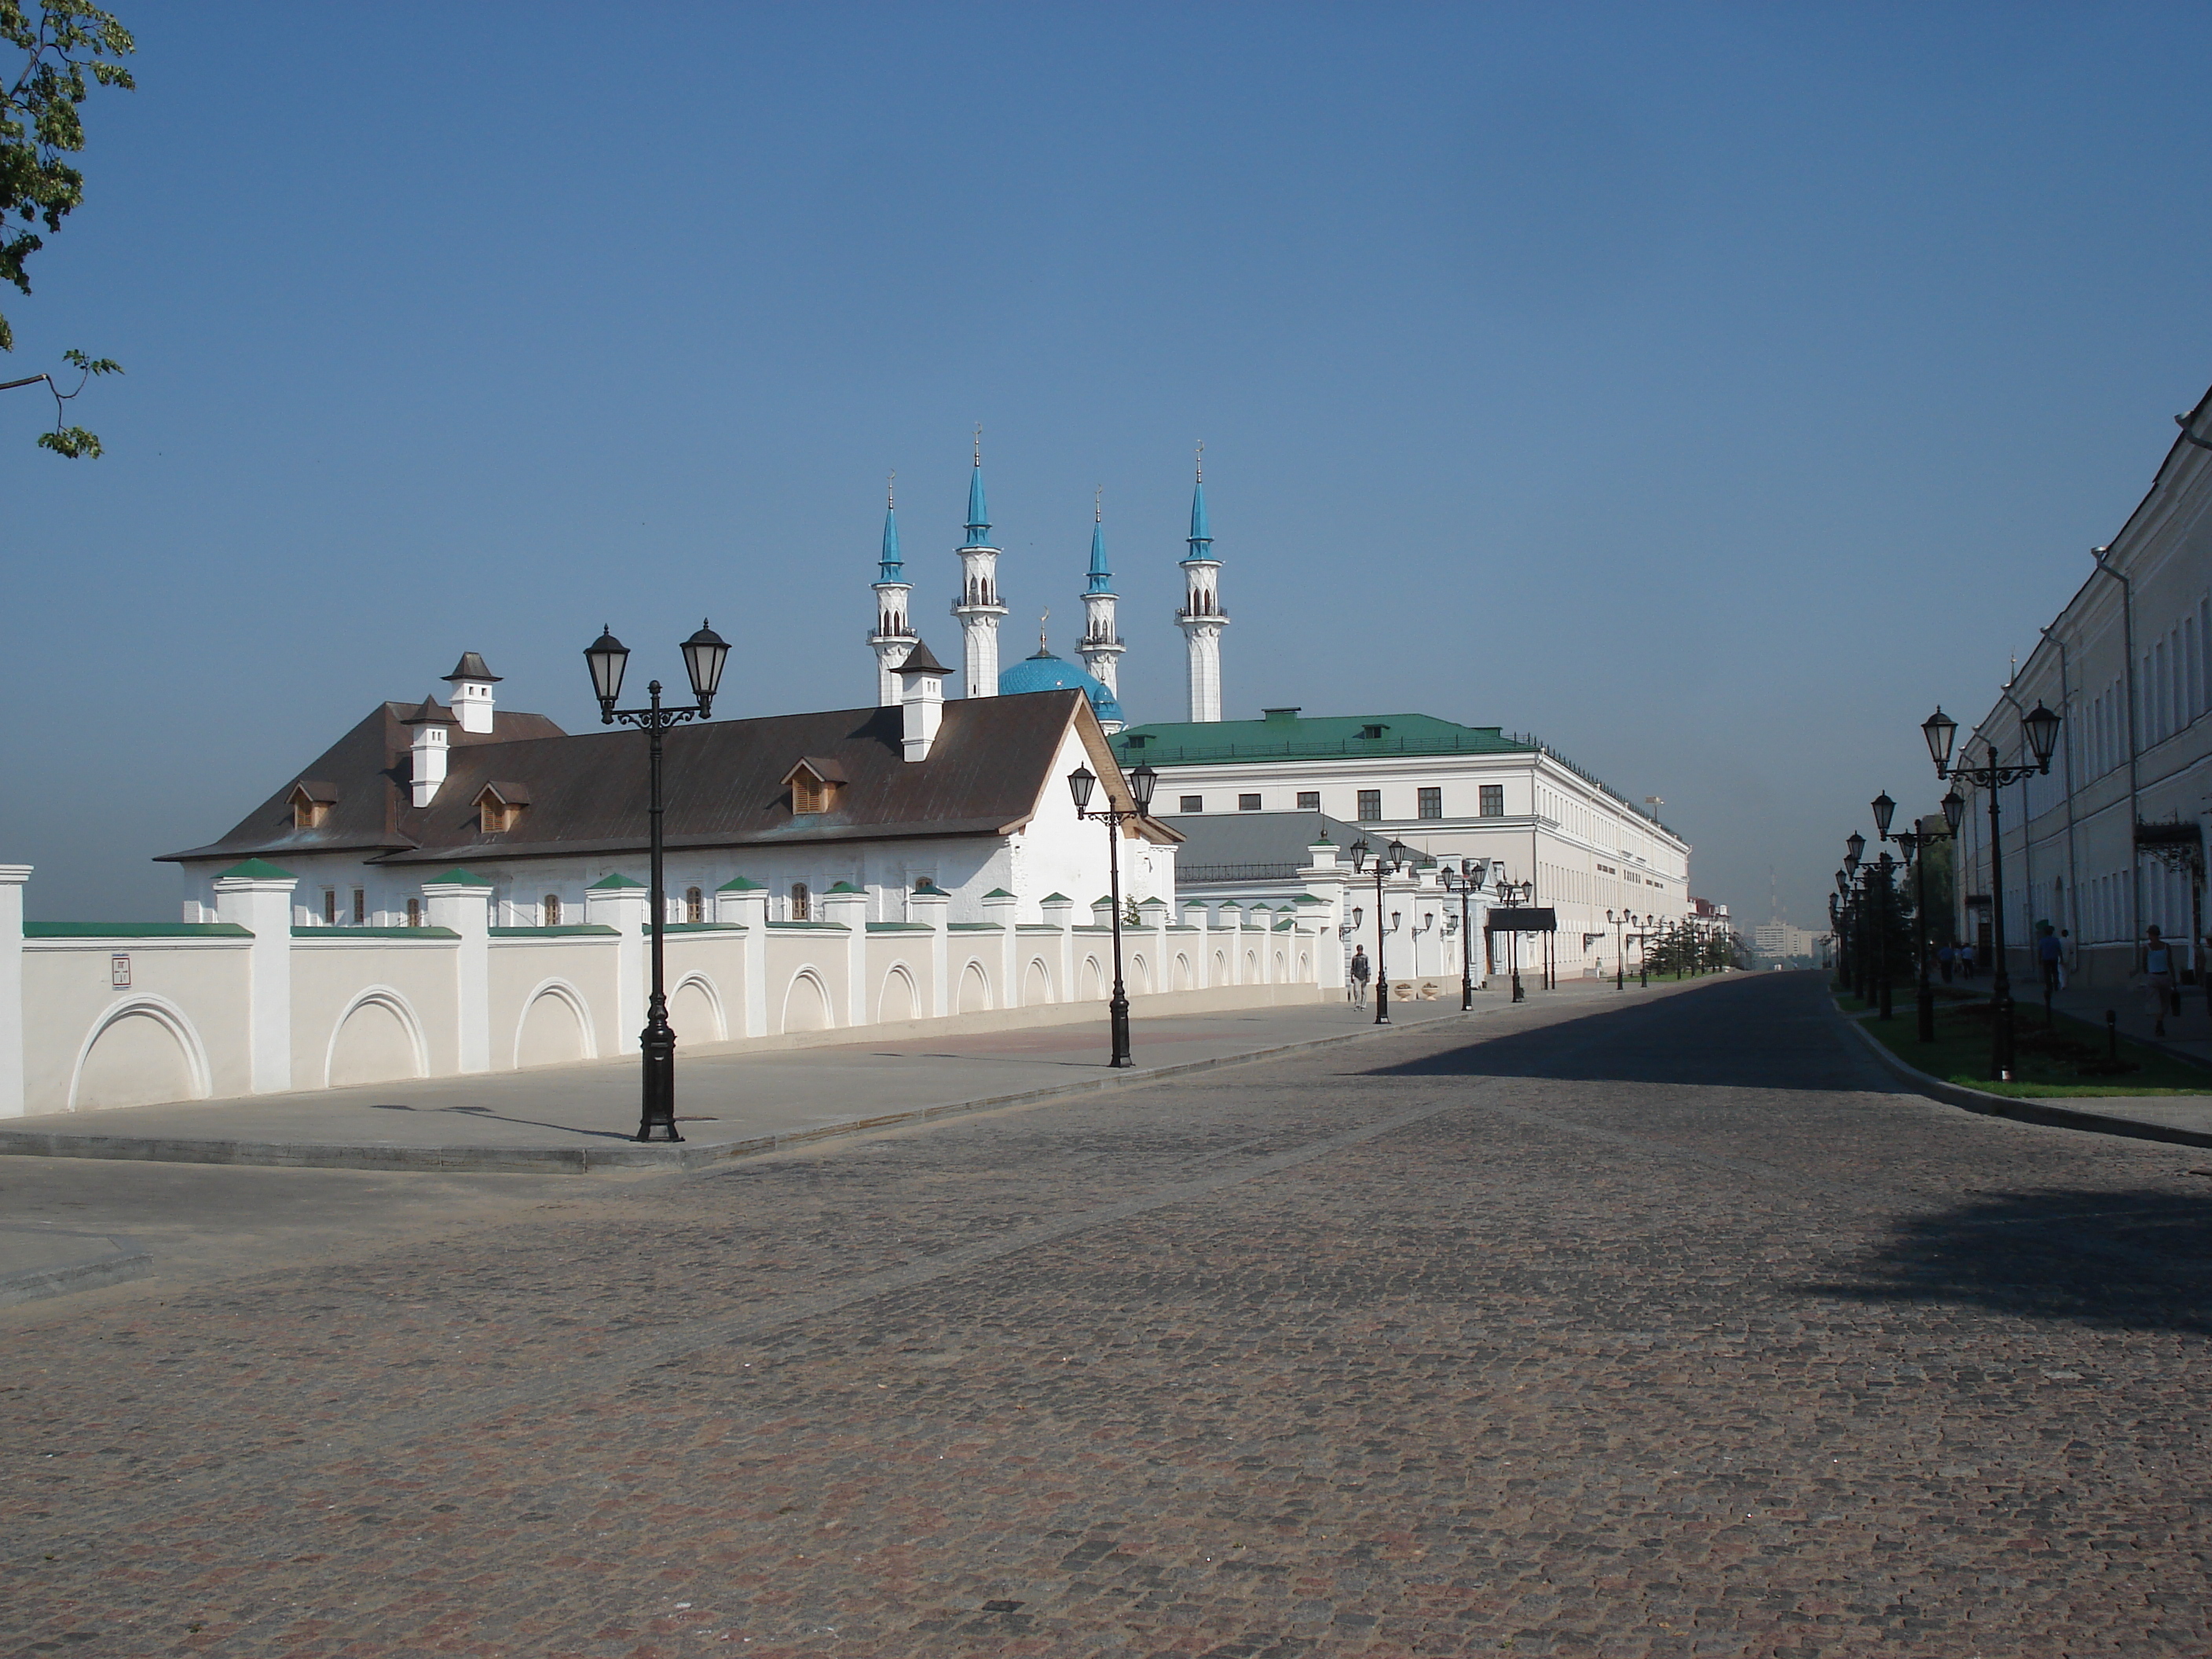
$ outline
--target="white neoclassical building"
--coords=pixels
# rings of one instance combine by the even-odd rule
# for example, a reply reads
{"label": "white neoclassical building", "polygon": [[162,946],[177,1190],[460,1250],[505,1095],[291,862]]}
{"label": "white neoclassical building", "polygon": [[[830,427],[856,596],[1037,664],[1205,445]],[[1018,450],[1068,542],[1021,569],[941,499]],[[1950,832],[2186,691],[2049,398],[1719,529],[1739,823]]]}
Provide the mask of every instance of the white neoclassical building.
{"label": "white neoclassical building", "polygon": [[[1956,739],[1959,757],[1978,762],[1992,743],[2008,764],[2023,761],[2021,717],[2041,702],[2063,718],[2051,771],[2004,787],[2000,805],[2005,932],[2012,969],[2021,985],[2034,984],[2033,932],[2044,921],[2064,933],[2076,983],[2117,985],[2136,969],[2145,930],[2154,924],[2171,940],[2203,939],[2206,835],[2212,820],[2212,392],[2186,415],[2148,491],[2107,545],[2086,550],[2085,578],[1970,732],[1962,725]],[[1970,795],[1959,833],[1956,927],[1960,937],[1990,943],[1995,896],[1986,793],[1961,784]],[[2185,961],[2200,968],[2201,947],[2185,947]]]}

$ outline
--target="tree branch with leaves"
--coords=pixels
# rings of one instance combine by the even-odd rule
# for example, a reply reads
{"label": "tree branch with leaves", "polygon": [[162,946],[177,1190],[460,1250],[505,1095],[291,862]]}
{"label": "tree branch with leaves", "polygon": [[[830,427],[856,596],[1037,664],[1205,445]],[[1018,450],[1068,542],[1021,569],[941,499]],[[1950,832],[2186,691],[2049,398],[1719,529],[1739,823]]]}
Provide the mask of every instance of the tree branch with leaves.
{"label": "tree branch with leaves", "polygon": [[[66,158],[83,150],[85,137],[79,110],[94,84],[128,90],[136,84],[119,58],[135,51],[135,40],[111,15],[81,0],[39,0],[35,18],[21,0],[0,0],[0,41],[23,54],[21,69],[0,94],[0,276],[26,295],[31,293],[27,261],[45,245],[40,231],[58,233],[64,218],[83,201],[83,176]],[[93,377],[123,372],[117,362],[70,349],[64,358],[81,373],[76,387],[64,393],[51,374],[0,382],[0,391],[44,384],[56,400],[57,428],[38,439],[40,445],[67,458],[97,457],[102,451],[98,437],[81,426],[64,426],[66,402],[76,397]],[[14,349],[14,332],[6,317],[0,314],[0,352]]]}

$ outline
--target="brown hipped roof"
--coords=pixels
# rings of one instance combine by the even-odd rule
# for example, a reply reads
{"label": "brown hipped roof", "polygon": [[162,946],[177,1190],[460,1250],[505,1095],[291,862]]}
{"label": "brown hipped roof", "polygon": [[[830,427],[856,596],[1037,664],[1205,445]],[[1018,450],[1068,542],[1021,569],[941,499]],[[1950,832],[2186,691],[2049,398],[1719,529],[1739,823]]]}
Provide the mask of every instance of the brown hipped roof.
{"label": "brown hipped roof", "polygon": [[[1090,763],[1126,799],[1103,735],[1081,691],[1068,690],[948,702],[927,759],[909,763],[902,757],[902,714],[892,706],[678,726],[665,736],[665,835],[672,848],[1012,833],[1030,819],[1047,788],[1065,788],[1051,769],[1070,723],[1080,723]],[[629,729],[566,736],[538,716],[500,714],[493,733],[454,732],[447,779],[429,807],[411,806],[407,705],[386,705],[313,764],[313,776],[335,779],[341,798],[319,830],[293,830],[287,795],[273,798],[216,843],[164,856],[175,862],[356,849],[388,864],[451,863],[487,842],[502,857],[641,852],[647,842],[647,736]],[[793,820],[785,781],[800,760],[837,767],[846,777],[831,811]],[[523,829],[489,839],[483,834],[476,804],[492,782],[528,789],[531,808]],[[1180,838],[1164,826],[1147,824],[1143,832],[1164,842]]]}

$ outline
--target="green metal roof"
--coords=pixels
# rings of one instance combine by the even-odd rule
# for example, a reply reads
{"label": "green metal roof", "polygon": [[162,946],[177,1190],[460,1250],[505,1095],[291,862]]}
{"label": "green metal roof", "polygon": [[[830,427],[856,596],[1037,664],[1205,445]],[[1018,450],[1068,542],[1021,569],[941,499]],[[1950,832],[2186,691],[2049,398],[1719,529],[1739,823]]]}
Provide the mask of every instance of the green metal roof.
{"label": "green metal roof", "polygon": [[1306,718],[1293,711],[1279,711],[1261,720],[1166,723],[1132,727],[1109,738],[1119,757],[1130,765],[1140,760],[1158,767],[1243,759],[1525,752],[1537,748],[1534,743],[1505,737],[1500,727],[1470,727],[1429,715],[1413,714]]}
{"label": "green metal roof", "polygon": [[611,874],[591,884],[587,890],[615,890],[642,888],[646,884],[618,872]]}
{"label": "green metal roof", "polygon": [[297,879],[293,872],[256,856],[222,872],[216,880],[235,878],[271,880],[281,879]]}
{"label": "green metal roof", "polygon": [[477,876],[464,867],[458,866],[432,878],[423,885],[457,885],[482,888],[492,888],[495,884],[491,880]]}

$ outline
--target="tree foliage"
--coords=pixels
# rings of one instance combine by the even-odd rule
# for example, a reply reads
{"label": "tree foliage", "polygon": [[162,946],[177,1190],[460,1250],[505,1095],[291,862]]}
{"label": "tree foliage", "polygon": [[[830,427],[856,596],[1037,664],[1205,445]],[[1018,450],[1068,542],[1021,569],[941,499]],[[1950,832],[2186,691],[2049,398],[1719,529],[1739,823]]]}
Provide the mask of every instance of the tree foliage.
{"label": "tree foliage", "polygon": [[[0,276],[27,296],[31,291],[27,263],[45,240],[84,199],[83,174],[66,159],[83,150],[85,136],[79,110],[94,84],[131,90],[136,83],[119,59],[136,50],[132,36],[112,15],[82,0],[38,0],[35,14],[21,0],[0,0],[0,41],[23,54],[20,70],[0,91]],[[64,393],[49,374],[6,383],[1,390],[44,382],[57,401],[57,429],[39,439],[40,445],[65,457],[94,457],[101,453],[98,437],[80,426],[63,426],[64,405],[94,376],[121,372],[115,362],[71,349],[64,357],[82,373],[76,390]],[[0,352],[15,349],[12,326],[0,313]]]}

